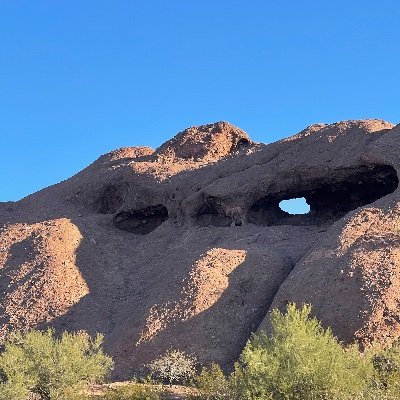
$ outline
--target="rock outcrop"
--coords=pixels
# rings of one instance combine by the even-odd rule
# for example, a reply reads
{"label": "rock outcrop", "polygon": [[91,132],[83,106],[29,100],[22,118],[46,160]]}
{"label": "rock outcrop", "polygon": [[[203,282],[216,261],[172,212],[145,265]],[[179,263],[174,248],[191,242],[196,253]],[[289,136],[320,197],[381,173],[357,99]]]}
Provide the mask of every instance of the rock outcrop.
{"label": "rock outcrop", "polygon": [[[0,203],[0,335],[3,339],[11,330],[50,326],[60,330],[84,330],[104,333],[106,349],[117,360],[116,375],[123,379],[171,346],[195,353],[204,364],[214,360],[229,369],[253,331],[269,328],[269,312],[273,307],[284,308],[287,302],[312,303],[314,314],[344,342],[391,341],[400,336],[400,195],[398,187],[400,164],[400,127],[380,120],[366,120],[313,125],[294,136],[269,145],[253,143],[245,132],[225,122],[187,129],[154,151],[149,148],[123,148],[103,156],[72,178],[13,203]],[[291,215],[279,209],[279,201],[303,196],[311,207],[306,215]]]}

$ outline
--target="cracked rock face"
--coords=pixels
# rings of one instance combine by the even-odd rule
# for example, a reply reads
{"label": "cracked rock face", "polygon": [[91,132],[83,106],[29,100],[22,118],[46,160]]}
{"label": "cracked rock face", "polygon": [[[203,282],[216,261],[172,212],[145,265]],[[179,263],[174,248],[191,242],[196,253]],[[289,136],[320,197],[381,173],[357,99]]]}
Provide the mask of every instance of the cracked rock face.
{"label": "cracked rock face", "polygon": [[[312,303],[314,314],[344,342],[391,341],[400,336],[400,196],[398,187],[400,163],[400,127],[380,120],[367,120],[312,125],[293,137],[268,145],[254,143],[245,132],[225,122],[186,129],[157,149],[128,147],[106,154],[72,178],[16,202],[0,203],[0,336],[3,340],[10,331],[51,326],[58,330],[82,330],[104,333],[106,350],[116,359],[116,377],[123,379],[170,347],[178,348],[196,354],[202,363],[216,361],[229,370],[253,331],[269,328],[269,311],[276,307],[283,310],[288,302]],[[306,215],[290,215],[279,208],[280,201],[303,196],[311,207]]]}

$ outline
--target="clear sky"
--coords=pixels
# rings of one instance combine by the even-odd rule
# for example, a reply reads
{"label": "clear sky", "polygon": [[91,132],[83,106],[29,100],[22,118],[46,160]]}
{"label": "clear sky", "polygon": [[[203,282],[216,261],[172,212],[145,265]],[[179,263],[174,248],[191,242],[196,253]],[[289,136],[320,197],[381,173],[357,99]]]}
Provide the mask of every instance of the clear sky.
{"label": "clear sky", "polygon": [[396,0],[298,1],[173,0],[113,1],[92,0],[45,1],[0,0],[0,201],[14,200],[71,176],[104,153],[121,146],[144,145],[157,146],[188,126],[226,120],[246,130],[253,139],[268,143],[295,133],[312,123],[364,118],[381,118],[396,123],[400,122],[400,2]]}

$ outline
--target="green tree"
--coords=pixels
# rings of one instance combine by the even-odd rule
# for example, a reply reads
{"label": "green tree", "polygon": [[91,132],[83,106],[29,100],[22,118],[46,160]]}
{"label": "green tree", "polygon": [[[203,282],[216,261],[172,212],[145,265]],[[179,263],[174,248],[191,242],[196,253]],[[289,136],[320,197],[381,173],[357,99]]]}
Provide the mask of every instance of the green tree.
{"label": "green tree", "polygon": [[209,368],[203,368],[201,372],[194,380],[194,384],[198,390],[198,392],[189,397],[194,400],[196,399],[207,400],[230,400],[233,398],[233,394],[231,390],[229,379],[225,376],[218,364],[212,363]]}
{"label": "green tree", "polygon": [[240,361],[231,379],[238,399],[259,400],[263,399],[280,400],[290,400],[349,399],[364,392],[372,373],[372,366],[368,359],[361,357],[357,347],[353,345],[344,350],[340,342],[334,337],[330,329],[324,329],[316,318],[310,318],[311,306],[305,305],[300,309],[296,308],[295,304],[289,304],[285,315],[275,309],[271,314],[272,334],[269,338],[264,332],[256,335],[249,341],[240,357]]}
{"label": "green tree", "polygon": [[113,367],[113,362],[111,358],[103,353],[102,346],[103,337],[99,334],[93,339],[83,333],[70,333],[64,332],[60,338],[56,338],[52,330],[42,331],[32,331],[26,334],[14,333],[5,344],[5,350],[0,356],[1,381],[0,386],[0,400],[25,400],[30,394],[35,393],[40,395],[47,400],[72,399],[72,393],[77,393],[83,388],[85,384],[102,382]]}

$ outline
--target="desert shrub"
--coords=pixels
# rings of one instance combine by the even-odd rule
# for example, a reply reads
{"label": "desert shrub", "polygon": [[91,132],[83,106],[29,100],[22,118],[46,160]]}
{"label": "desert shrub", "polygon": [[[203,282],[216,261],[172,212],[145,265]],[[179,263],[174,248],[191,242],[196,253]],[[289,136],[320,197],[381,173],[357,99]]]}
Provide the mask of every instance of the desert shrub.
{"label": "desert shrub", "polygon": [[30,394],[37,394],[46,400],[55,400],[79,398],[83,397],[80,393],[85,384],[102,382],[113,366],[113,360],[102,352],[102,336],[98,335],[93,339],[82,333],[63,333],[60,338],[56,338],[52,329],[44,332],[34,331],[24,334],[17,333],[12,335],[5,344],[4,352],[0,356],[1,381],[0,386],[0,400],[26,400]]}
{"label": "desert shrub", "polygon": [[174,383],[184,383],[193,378],[196,372],[196,361],[193,356],[179,350],[169,349],[164,355],[148,364],[147,367],[149,369],[151,377],[157,381],[171,384]]}
{"label": "desert shrub", "polygon": [[271,316],[272,333],[269,337],[264,333],[254,335],[243,351],[233,373],[226,378],[221,369],[215,364],[204,370],[192,381],[199,391],[190,399],[203,400],[225,400],[229,399],[242,400],[394,400],[400,400],[400,343],[396,342],[390,346],[383,349],[376,345],[369,348],[361,354],[356,346],[344,347],[333,335],[330,329],[324,329],[316,319],[310,317],[311,307],[306,305],[298,310],[294,304],[289,304],[285,315],[274,309]]}
{"label": "desert shrub", "polygon": [[140,384],[131,384],[126,386],[110,389],[106,392],[104,396],[98,398],[98,400],[159,400],[159,396],[156,391],[152,389],[148,386]]}
{"label": "desert shrub", "polygon": [[293,304],[289,304],[285,315],[276,310],[271,313],[272,334],[269,338],[264,332],[256,335],[249,341],[241,355],[240,362],[231,378],[231,384],[234,389],[236,398],[243,400],[247,399],[255,400],[260,399],[283,400],[351,399],[364,392],[372,375],[372,367],[367,358],[362,358],[354,345],[344,350],[329,328],[325,330],[317,320],[310,317],[311,307],[305,304],[300,310]]}
{"label": "desert shrub", "polygon": [[228,400],[232,399],[233,395],[231,391],[229,379],[225,376],[219,365],[214,363],[208,368],[203,368],[201,372],[193,381],[194,386],[198,389],[198,393],[190,396],[190,400]]}
{"label": "desert shrub", "polygon": [[400,399],[400,344],[398,340],[385,348],[379,348],[371,355],[371,359],[374,370],[373,380],[370,389],[370,397],[374,397],[382,399],[388,398],[393,399]]}

